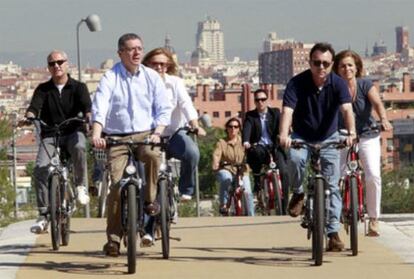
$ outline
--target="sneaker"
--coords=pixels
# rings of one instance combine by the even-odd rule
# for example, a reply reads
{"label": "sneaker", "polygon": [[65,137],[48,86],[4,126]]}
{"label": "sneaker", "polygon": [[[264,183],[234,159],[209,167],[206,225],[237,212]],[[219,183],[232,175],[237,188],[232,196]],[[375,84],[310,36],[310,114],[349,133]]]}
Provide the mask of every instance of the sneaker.
{"label": "sneaker", "polygon": [[180,196],[180,202],[185,202],[190,201],[192,200],[192,196],[191,195],[183,194]]}
{"label": "sneaker", "polygon": [[327,251],[338,252],[342,251],[344,248],[344,244],[339,237],[338,233],[336,232],[335,232],[328,235],[329,239],[328,244]]}
{"label": "sneaker", "polygon": [[301,194],[294,193],[289,203],[288,208],[289,215],[292,217],[296,217],[300,215],[302,213],[304,204],[304,193],[299,193]]}
{"label": "sneaker", "polygon": [[145,234],[141,239],[140,247],[144,248],[146,247],[150,247],[155,244],[154,243],[153,237],[149,234]]}
{"label": "sneaker", "polygon": [[113,241],[109,241],[103,246],[103,250],[106,256],[117,257],[120,255],[120,246],[118,242]]}
{"label": "sneaker", "polygon": [[368,231],[367,236],[376,237],[380,236],[379,235],[379,224],[377,219],[375,218],[370,218],[369,221],[368,227]]}
{"label": "sneaker", "polygon": [[48,231],[48,222],[46,217],[44,216],[39,216],[35,223],[31,226],[30,230],[32,233],[39,234],[44,233]]}
{"label": "sneaker", "polygon": [[88,193],[88,192],[85,186],[78,186],[76,187],[77,195],[77,199],[80,204],[84,205],[88,204],[90,199]]}

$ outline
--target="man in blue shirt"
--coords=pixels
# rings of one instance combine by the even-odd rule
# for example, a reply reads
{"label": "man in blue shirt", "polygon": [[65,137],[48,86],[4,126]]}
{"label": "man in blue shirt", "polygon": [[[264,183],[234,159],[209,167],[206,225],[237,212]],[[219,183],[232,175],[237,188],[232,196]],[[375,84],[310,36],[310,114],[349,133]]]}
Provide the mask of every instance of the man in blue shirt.
{"label": "man in blue shirt", "polygon": [[[137,34],[129,33],[120,37],[118,41],[118,54],[121,60],[110,70],[106,72],[100,82],[95,95],[92,107],[92,117],[93,125],[92,142],[96,148],[106,148],[105,140],[102,136],[102,132],[107,135],[118,137],[122,140],[144,141],[148,137],[150,142],[160,142],[160,136],[164,130],[170,123],[172,105],[168,100],[166,88],[159,74],[153,70],[141,64],[141,60],[143,56],[143,46],[141,38]],[[126,146],[114,146],[109,149],[108,159],[112,183],[107,204],[107,235],[108,241],[103,248],[107,256],[118,256],[122,232],[121,226],[119,184],[127,164],[128,154]],[[138,146],[134,152],[145,165],[145,177],[146,183],[144,208],[147,214],[151,216],[158,214],[159,210],[159,205],[156,200],[158,172],[160,165],[160,149],[149,146]],[[153,241],[153,236],[149,233],[141,239],[142,245],[150,245]]]}
{"label": "man in blue shirt", "polygon": [[[345,81],[331,71],[333,60],[335,53],[330,44],[317,42],[311,50],[310,55],[310,69],[299,74],[290,80],[286,88],[283,100],[283,106],[280,125],[280,143],[282,147],[289,148],[293,139],[299,139],[307,142],[320,143],[327,141],[333,141],[338,139],[338,113],[341,112],[345,121],[345,125],[350,134],[347,138],[347,144],[350,145],[355,137],[355,127],[350,94]],[[329,238],[328,251],[341,251],[345,246],[338,236],[340,215],[342,204],[338,186],[340,172],[339,165],[339,151],[333,147],[324,149],[321,155],[322,173],[327,180],[331,194],[330,198],[329,219],[326,229]],[[291,158],[296,168],[296,175],[292,177],[293,195],[288,208],[290,216],[295,217],[301,213],[304,203],[303,182],[306,164],[309,158],[309,152],[307,148],[300,149],[290,149]],[[288,134],[291,128],[293,132],[291,138]]]}

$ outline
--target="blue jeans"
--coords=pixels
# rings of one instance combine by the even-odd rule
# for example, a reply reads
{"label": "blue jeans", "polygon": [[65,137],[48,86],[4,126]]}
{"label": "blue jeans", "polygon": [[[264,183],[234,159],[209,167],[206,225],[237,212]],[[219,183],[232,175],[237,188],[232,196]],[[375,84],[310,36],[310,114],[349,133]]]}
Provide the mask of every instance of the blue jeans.
{"label": "blue jeans", "polygon": [[195,183],[195,175],[200,156],[198,147],[190,136],[186,134],[186,131],[182,130],[177,133],[170,139],[167,151],[168,155],[181,161],[180,172],[179,184],[178,186],[180,194],[192,195],[194,193]]}
{"label": "blue jeans", "polygon": [[[340,174],[340,151],[334,147],[330,147],[321,150],[321,160],[322,174],[325,178],[331,193],[330,198],[329,218],[327,226],[327,234],[334,232],[338,232],[340,228],[340,216],[342,208],[342,201],[338,185]],[[310,151],[305,147],[300,149],[290,149],[290,156],[293,163],[292,165],[295,169],[293,173],[297,173],[292,178],[293,193],[303,193],[304,191],[303,187],[306,165],[310,157]],[[334,141],[340,139],[337,132],[324,141]],[[293,133],[292,139],[301,139],[300,137]]]}
{"label": "blue jeans", "polygon": [[[235,176],[230,172],[228,170],[222,169],[217,172],[216,177],[220,185],[219,193],[219,197],[220,205],[223,205],[227,203],[228,197],[228,189],[231,185],[233,182]],[[253,196],[251,188],[250,179],[248,175],[244,175],[243,178],[243,185],[245,190],[244,192],[246,196],[247,204],[248,216],[254,216],[254,209]]]}

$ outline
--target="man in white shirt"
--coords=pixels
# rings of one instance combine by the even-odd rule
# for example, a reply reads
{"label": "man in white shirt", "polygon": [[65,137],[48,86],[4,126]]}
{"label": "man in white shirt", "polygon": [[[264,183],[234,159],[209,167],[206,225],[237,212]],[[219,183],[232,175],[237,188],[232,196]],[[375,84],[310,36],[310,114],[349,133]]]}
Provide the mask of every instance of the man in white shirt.
{"label": "man in white shirt", "polygon": [[[92,118],[93,124],[92,143],[99,148],[105,148],[106,144],[102,134],[119,137],[124,140],[142,141],[147,138],[152,142],[160,142],[160,136],[170,121],[172,106],[168,100],[165,86],[161,78],[155,71],[142,65],[143,46],[141,38],[137,34],[129,33],[120,37],[118,41],[118,54],[121,61],[105,74],[101,80],[94,98],[92,109]],[[119,246],[122,236],[122,231],[120,221],[119,184],[126,166],[128,157],[125,146],[114,146],[109,149],[109,162],[112,184],[108,198],[107,235],[108,241],[103,248],[107,256],[119,256]],[[145,165],[145,177],[146,183],[144,208],[147,214],[156,215],[159,211],[159,205],[156,200],[158,172],[160,165],[160,154],[159,149],[148,146],[138,146],[134,152]],[[144,241],[153,242],[149,235]]]}

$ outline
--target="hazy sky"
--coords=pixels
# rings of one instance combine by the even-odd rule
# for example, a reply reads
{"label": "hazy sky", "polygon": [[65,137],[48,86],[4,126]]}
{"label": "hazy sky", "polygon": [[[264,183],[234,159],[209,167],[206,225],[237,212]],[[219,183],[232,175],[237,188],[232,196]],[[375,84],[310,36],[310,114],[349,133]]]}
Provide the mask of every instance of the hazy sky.
{"label": "hazy sky", "polygon": [[63,49],[76,54],[76,24],[83,18],[92,13],[100,15],[103,31],[95,33],[90,33],[84,23],[81,27],[80,31],[82,55],[86,56],[95,50],[115,52],[117,39],[122,33],[135,32],[142,36],[146,50],[163,45],[165,34],[170,34],[173,46],[181,53],[194,50],[197,22],[204,20],[208,14],[220,21],[224,33],[225,49],[233,54],[244,49],[260,50],[262,43],[268,32],[275,31],[280,38],[292,38],[304,42],[327,41],[332,43],[337,50],[349,47],[361,52],[368,45],[370,52],[375,41],[384,40],[390,51],[395,51],[395,26],[404,25],[409,27],[410,33],[414,34],[414,0],[237,0],[0,0],[0,63],[5,63],[10,52],[28,52],[35,56],[40,52],[46,52],[52,49]]}

